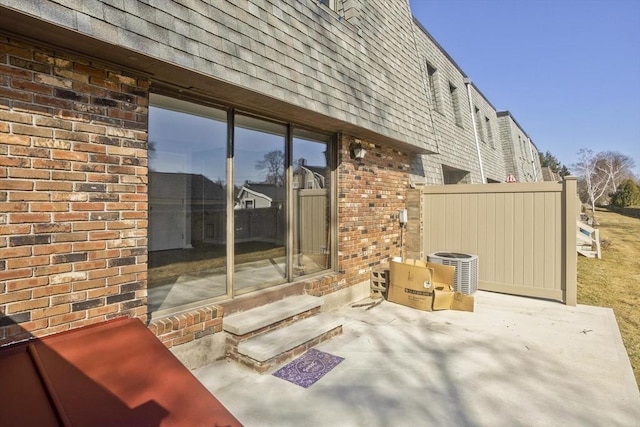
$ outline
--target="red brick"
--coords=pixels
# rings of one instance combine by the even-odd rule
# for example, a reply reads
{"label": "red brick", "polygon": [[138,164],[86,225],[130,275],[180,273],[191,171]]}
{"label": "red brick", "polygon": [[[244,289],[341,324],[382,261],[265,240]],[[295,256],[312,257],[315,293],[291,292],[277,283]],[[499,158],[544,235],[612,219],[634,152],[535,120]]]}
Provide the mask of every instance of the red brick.
{"label": "red brick", "polygon": [[31,93],[25,92],[19,90],[11,89],[3,87],[0,87],[0,98],[5,98],[13,100],[18,100],[26,102],[32,102],[33,97]]}
{"label": "red brick", "polygon": [[22,223],[39,223],[50,222],[51,216],[47,213],[13,213],[9,215],[9,222],[13,224]]}
{"label": "red brick", "polygon": [[106,226],[105,222],[97,221],[88,221],[84,222],[78,222],[73,224],[73,231],[82,231],[99,230],[103,230],[107,227]]}
{"label": "red brick", "polygon": [[82,143],[78,142],[73,144],[73,150],[76,151],[80,152],[99,153],[106,153],[106,146],[99,145],[87,143]]}
{"label": "red brick", "polygon": [[134,203],[107,203],[106,206],[106,210],[109,211],[118,211],[135,210],[136,208],[136,204]]}
{"label": "red brick", "polygon": [[20,201],[49,201],[50,197],[48,193],[38,192],[29,192],[13,191],[9,193],[9,200],[13,202]]}
{"label": "red brick", "polygon": [[112,268],[97,270],[90,271],[86,274],[88,274],[88,278],[91,279],[104,278],[114,276],[119,274],[118,267],[113,267],[115,268]]}
{"label": "red brick", "polygon": [[69,243],[56,243],[52,244],[42,245],[37,245],[33,246],[34,255],[54,255],[67,254],[72,252],[72,245]]}
{"label": "red brick", "polygon": [[86,315],[90,318],[92,318],[98,316],[104,316],[108,314],[111,314],[116,313],[119,311],[119,307],[117,305],[113,304],[112,305],[108,305],[88,310]]}
{"label": "red brick", "polygon": [[37,320],[43,318],[47,318],[52,317],[58,315],[69,313],[71,310],[71,304],[63,304],[61,305],[57,305],[52,307],[37,309],[31,311],[31,316],[32,320]]}
{"label": "red brick", "polygon": [[66,233],[71,231],[71,225],[63,223],[51,223],[47,224],[34,224],[34,234],[47,233]]}
{"label": "red brick", "polygon": [[73,124],[58,118],[50,117],[35,117],[35,124],[38,126],[57,128],[69,130],[73,130]]}
{"label": "red brick", "polygon": [[38,159],[34,159],[32,163],[34,168],[42,169],[59,170],[71,170],[71,164],[69,161],[59,160]]}
{"label": "red brick", "polygon": [[44,265],[48,265],[50,262],[49,256],[29,256],[31,257],[19,258],[15,258],[8,260],[7,265],[8,269],[15,269],[28,267],[32,267]]}
{"label": "red brick", "polygon": [[[35,288],[32,291],[34,298],[45,296],[52,296],[56,295],[69,293],[71,290],[71,285],[72,284],[68,283],[46,286]],[[46,279],[48,283],[48,278],[37,278],[40,279]]]}
{"label": "red brick", "polygon": [[23,257],[31,255],[32,251],[32,248],[28,246],[23,247],[7,248],[0,248],[0,259],[6,259],[18,257]]}
{"label": "red brick", "polygon": [[69,210],[69,205],[66,203],[31,203],[30,208],[32,212],[64,212]]}
{"label": "red brick", "polygon": [[57,243],[66,242],[87,241],[87,232],[72,232],[70,233],[62,233],[53,235],[53,242]]}
{"label": "red brick", "polygon": [[20,290],[22,291],[9,292],[4,294],[0,294],[0,304],[5,304],[17,301],[27,300],[31,299],[32,294],[32,290]]}
{"label": "red brick", "polygon": [[31,181],[27,181],[11,179],[2,179],[0,182],[0,190],[32,190],[35,184]]}
{"label": "red brick", "polygon": [[97,288],[104,287],[106,286],[106,280],[103,278],[99,278],[97,279],[74,282],[73,285],[73,291],[80,291]]}
{"label": "red brick", "polygon": [[32,142],[34,147],[46,148],[62,150],[70,150],[71,146],[70,142],[58,139],[47,138],[33,137]]}
{"label": "red brick", "polygon": [[52,194],[51,200],[59,202],[61,201],[68,202],[72,202],[87,201],[89,196],[85,193],[77,193],[73,192],[69,193],[61,192],[57,192]]}
{"label": "red brick", "polygon": [[106,242],[102,241],[94,241],[90,242],[81,242],[73,243],[73,250],[78,252],[87,251],[104,250],[106,247]]}
{"label": "red brick", "polygon": [[6,313],[9,314],[25,311],[30,311],[36,308],[40,308],[47,307],[50,302],[48,298],[40,298],[36,299],[32,299],[25,301],[16,302],[8,304]]}
{"label": "red brick", "polygon": [[31,224],[20,224],[18,225],[0,226],[0,235],[23,235],[31,233]]}
{"label": "red brick", "polygon": [[120,237],[120,233],[117,231],[91,231],[93,232],[89,232],[89,239],[93,241],[96,240],[106,240],[117,239]]}
{"label": "red brick", "polygon": [[[9,157],[3,156],[5,157],[0,157],[0,166],[13,167],[30,167],[31,163],[31,159],[27,158],[15,157]],[[8,147],[4,145],[4,147],[0,145],[0,149],[5,148],[0,153],[4,154],[8,154]]]}
{"label": "red brick", "polygon": [[5,212],[3,213],[12,212],[24,212],[28,211],[28,204],[26,203],[0,203],[0,212]]}
{"label": "red brick", "polygon": [[79,203],[72,203],[71,208],[72,206],[72,210],[77,211],[103,211],[104,209],[104,205],[103,203],[81,202]]}
{"label": "red brick", "polygon": [[33,117],[31,114],[27,114],[10,111],[0,110],[0,120],[2,121],[19,123],[26,124],[31,124],[33,121]]}
{"label": "red brick", "polygon": [[61,150],[52,150],[52,158],[54,159],[67,160],[79,162],[86,162],[89,156],[85,153],[81,153]]}
{"label": "red brick", "polygon": [[17,178],[40,179],[50,179],[50,172],[45,170],[41,170],[18,168],[9,168],[9,176],[12,178]]}
{"label": "red brick", "polygon": [[38,191],[65,191],[69,192],[73,190],[73,184],[65,182],[41,181],[37,181],[35,184],[35,189]]}
{"label": "red brick", "polygon": [[35,276],[51,276],[57,274],[70,272],[72,270],[72,266],[68,264],[61,264],[57,265],[43,267],[37,267],[34,272]]}
{"label": "red brick", "polygon": [[87,316],[85,312],[77,312],[75,313],[69,313],[49,318],[49,323],[48,321],[49,326],[53,326],[65,324],[69,328],[73,322],[83,319]]}
{"label": "red brick", "polygon": [[[86,181],[86,174],[81,172],[67,172],[53,171],[52,174],[52,180],[75,181]],[[73,188],[71,183],[64,183],[66,187],[63,191],[72,191]]]}
{"label": "red brick", "polygon": [[65,213],[54,213],[53,218],[55,222],[80,221],[85,221],[89,219],[89,214],[86,212],[67,212]]}
{"label": "red brick", "polygon": [[77,271],[83,271],[99,269],[104,269],[106,266],[106,260],[98,260],[94,261],[78,262],[74,263],[74,270]]}

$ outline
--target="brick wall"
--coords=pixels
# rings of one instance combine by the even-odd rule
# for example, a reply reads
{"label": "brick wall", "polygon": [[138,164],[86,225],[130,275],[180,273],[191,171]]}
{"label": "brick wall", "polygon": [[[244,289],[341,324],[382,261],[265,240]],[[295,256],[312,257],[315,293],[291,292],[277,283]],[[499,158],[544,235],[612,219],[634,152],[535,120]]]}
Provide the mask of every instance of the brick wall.
{"label": "brick wall", "polygon": [[398,220],[398,211],[406,207],[406,195],[409,184],[409,155],[387,147],[382,147],[366,141],[362,141],[364,147],[367,151],[364,164],[360,165],[349,157],[349,135],[343,135],[339,142],[338,188],[337,196],[338,204],[338,274],[333,274],[307,281],[306,288],[309,294],[321,296],[369,279],[371,267],[387,261],[391,257],[400,255],[401,245],[401,232]]}
{"label": "brick wall", "polygon": [[0,36],[0,345],[34,336],[41,336],[123,315],[146,318],[147,206],[147,120],[148,82],[119,70],[81,58],[55,51],[42,49]]}
{"label": "brick wall", "polygon": [[149,328],[161,341],[168,348],[193,341],[212,334],[222,332],[223,310],[220,306],[209,306],[151,321]]}

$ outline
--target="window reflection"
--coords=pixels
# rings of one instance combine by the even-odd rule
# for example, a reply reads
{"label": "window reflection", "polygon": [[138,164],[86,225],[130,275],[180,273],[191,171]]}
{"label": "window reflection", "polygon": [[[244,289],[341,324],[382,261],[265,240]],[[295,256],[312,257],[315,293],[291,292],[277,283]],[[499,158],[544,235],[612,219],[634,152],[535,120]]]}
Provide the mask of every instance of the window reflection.
{"label": "window reflection", "polygon": [[293,141],[293,151],[294,167],[292,188],[294,204],[293,215],[293,231],[294,235],[293,260],[293,276],[301,276],[324,270],[330,267],[330,203],[329,199],[330,189],[330,177],[328,165],[328,141],[327,136],[296,130]]}
{"label": "window reflection", "polygon": [[[226,111],[154,94],[150,97],[149,122],[149,148],[148,303],[151,312],[195,307],[212,298],[237,295],[289,281],[331,268],[331,186],[330,159],[331,138],[325,135],[298,129],[289,130],[289,126],[239,114],[235,116],[231,152],[227,153],[227,137],[228,127]],[[226,231],[233,231],[233,265],[227,265],[227,246],[231,240]],[[233,174],[233,184],[226,182],[228,172]],[[233,166],[227,173],[227,161]],[[227,207],[227,200],[233,200],[233,204]],[[227,209],[234,214],[228,218]]]}
{"label": "window reflection", "polygon": [[236,198],[234,209],[235,250],[234,289],[236,293],[284,282],[287,278],[286,271],[286,219],[285,156],[286,126],[244,116],[236,116],[234,136],[234,181]]}
{"label": "window reflection", "polygon": [[225,208],[226,194],[225,171],[226,147],[226,116],[224,111],[154,95],[149,112],[149,247],[148,302],[152,312],[179,306],[226,294],[226,215]]}

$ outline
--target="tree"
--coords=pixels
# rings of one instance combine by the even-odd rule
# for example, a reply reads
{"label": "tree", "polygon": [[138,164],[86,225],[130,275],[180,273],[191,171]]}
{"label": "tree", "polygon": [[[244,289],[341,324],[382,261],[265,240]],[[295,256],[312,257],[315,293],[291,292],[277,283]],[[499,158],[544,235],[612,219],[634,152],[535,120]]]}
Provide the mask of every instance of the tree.
{"label": "tree", "polygon": [[602,165],[597,164],[602,160],[596,155],[594,155],[592,150],[588,149],[582,149],[578,151],[579,161],[573,165],[573,169],[577,174],[587,202],[591,205],[592,211],[595,217],[595,208],[596,204],[606,192],[609,184],[609,176],[603,172]]}
{"label": "tree", "polygon": [[274,150],[265,154],[263,160],[256,161],[256,170],[266,171],[265,182],[279,186],[284,186],[285,176],[284,172],[285,170],[285,160],[284,153],[280,150]]}
{"label": "tree", "polygon": [[633,179],[627,178],[622,181],[617,190],[611,197],[611,204],[618,207],[636,206],[640,206],[640,185],[636,183]]}
{"label": "tree", "polygon": [[562,177],[566,176],[570,174],[569,169],[556,158],[550,151],[546,151],[544,154],[539,152],[539,155],[541,167],[549,167],[553,173],[558,173]]}
{"label": "tree", "polygon": [[621,183],[625,179],[632,178],[633,176],[632,170],[635,165],[634,160],[628,156],[615,151],[606,151],[598,154],[597,166],[601,173],[607,175],[608,181],[608,193],[613,193],[617,191]]}

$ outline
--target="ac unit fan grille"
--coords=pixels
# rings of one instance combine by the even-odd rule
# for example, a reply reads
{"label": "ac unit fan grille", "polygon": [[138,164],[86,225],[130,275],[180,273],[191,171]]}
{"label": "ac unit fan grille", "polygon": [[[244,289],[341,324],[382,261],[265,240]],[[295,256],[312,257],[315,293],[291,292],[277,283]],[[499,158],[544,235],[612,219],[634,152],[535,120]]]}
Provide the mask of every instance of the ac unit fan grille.
{"label": "ac unit fan grille", "polygon": [[456,253],[442,252],[437,252],[432,254],[428,255],[427,260],[428,262],[441,264],[455,267],[454,286],[455,291],[467,294],[472,294],[477,290],[478,284],[478,255]]}

